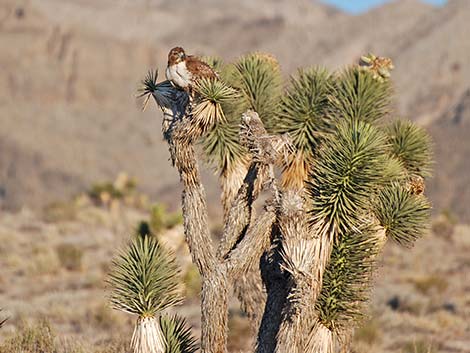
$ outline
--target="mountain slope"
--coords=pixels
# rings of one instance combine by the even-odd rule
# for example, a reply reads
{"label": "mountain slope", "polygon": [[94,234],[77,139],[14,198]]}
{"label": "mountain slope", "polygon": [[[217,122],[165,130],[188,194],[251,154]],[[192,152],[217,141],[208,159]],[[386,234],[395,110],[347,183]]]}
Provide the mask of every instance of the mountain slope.
{"label": "mountain slope", "polygon": [[[121,169],[136,176],[141,187],[152,196],[176,206],[180,203],[174,196],[178,183],[177,173],[169,166],[167,149],[161,138],[158,113],[152,108],[143,114],[134,98],[138,83],[149,68],[165,69],[167,49],[180,44],[197,54],[219,55],[230,60],[247,51],[259,50],[271,52],[277,56],[286,75],[301,66],[326,65],[332,70],[356,61],[360,55],[369,51],[392,57],[396,66],[393,75],[397,96],[395,114],[406,116],[429,128],[436,139],[436,154],[445,167],[436,167],[436,177],[431,180],[430,192],[436,207],[456,207],[446,189],[447,178],[452,178],[452,184],[464,186],[468,181],[467,174],[458,171],[466,169],[465,154],[470,143],[454,125],[448,122],[448,117],[470,87],[470,25],[470,1],[452,0],[444,8],[436,8],[415,0],[395,1],[358,16],[351,16],[320,3],[307,0],[216,1],[118,0],[37,0],[25,1],[4,0],[0,7],[0,141],[3,147],[0,151],[0,196],[2,207],[39,206],[56,199],[64,198],[100,180],[113,179]],[[451,152],[442,145],[454,135],[460,136]],[[18,159],[16,178],[6,172]],[[449,156],[458,156],[461,162],[450,165],[445,164]],[[210,199],[217,200],[217,187],[210,187],[208,191]],[[51,183],[43,177],[52,172],[56,175]],[[470,220],[470,216],[460,208],[457,213]],[[470,195],[464,198],[470,203]]]}

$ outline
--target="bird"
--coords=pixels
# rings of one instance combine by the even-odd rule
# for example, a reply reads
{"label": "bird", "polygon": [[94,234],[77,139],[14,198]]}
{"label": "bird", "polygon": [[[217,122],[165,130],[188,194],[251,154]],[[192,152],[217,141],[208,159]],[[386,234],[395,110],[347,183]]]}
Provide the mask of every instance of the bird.
{"label": "bird", "polygon": [[168,54],[168,64],[166,70],[166,78],[173,83],[173,85],[182,89],[188,92],[192,92],[192,89],[200,78],[218,79],[218,74],[208,65],[195,56],[187,55],[182,47],[173,47]]}

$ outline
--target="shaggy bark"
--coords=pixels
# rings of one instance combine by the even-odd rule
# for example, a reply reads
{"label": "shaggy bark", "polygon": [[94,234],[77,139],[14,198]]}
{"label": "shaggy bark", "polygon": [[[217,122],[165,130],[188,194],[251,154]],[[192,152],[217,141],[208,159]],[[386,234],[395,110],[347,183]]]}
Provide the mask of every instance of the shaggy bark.
{"label": "shaggy bark", "polygon": [[[272,163],[274,151],[272,142],[256,112],[250,112],[244,115],[241,133],[241,139],[247,146],[253,156],[252,161],[245,178],[225,217],[225,227],[221,242],[216,256],[220,259],[224,259],[231,250],[245,237],[248,227],[254,220],[252,207],[253,203],[264,189],[272,190],[271,203],[278,199],[277,190]],[[242,310],[247,314],[254,333],[258,329],[262,315],[262,311],[266,300],[266,296],[259,269],[259,257],[241,273],[233,283],[234,291],[240,302]],[[264,228],[258,231],[266,234],[271,231],[272,222],[263,222],[259,225]],[[259,255],[266,251],[267,243],[260,248]]]}
{"label": "shaggy bark", "polygon": [[279,222],[283,243],[281,268],[286,271],[289,277],[286,301],[283,309],[280,327],[277,337],[276,353],[286,352],[299,353],[304,353],[305,329],[305,318],[310,316],[314,302],[312,304],[312,288],[314,284],[314,279],[310,272],[313,266],[314,252],[314,241],[308,233],[303,199],[300,191],[287,190],[282,196],[282,204]]}
{"label": "shaggy bark", "polygon": [[241,161],[236,164],[230,171],[224,171],[219,177],[219,182],[222,190],[221,197],[221,202],[223,207],[224,215],[224,223],[225,223],[229,213],[232,203],[236,197],[239,189],[242,184],[247,173],[247,167],[246,162]]}
{"label": "shaggy bark", "polygon": [[260,268],[260,260],[259,257],[249,270],[239,278],[234,284],[233,288],[235,296],[239,299],[241,309],[246,315],[249,322],[252,334],[255,335],[260,327],[261,320],[263,316],[263,311],[266,304],[266,298],[267,296],[261,275]]}
{"label": "shaggy bark", "polygon": [[[272,225],[276,218],[276,206],[278,197],[272,164],[272,147],[267,139],[261,146],[256,142],[266,131],[259,126],[260,120],[256,113],[251,112],[244,115],[244,138],[254,156],[253,161],[226,219],[223,237],[216,255],[209,232],[206,199],[201,181],[193,144],[199,136],[198,131],[192,128],[190,116],[186,112],[188,100],[182,99],[174,100],[175,105],[164,109],[163,133],[169,145],[173,164],[178,169],[183,187],[182,202],[185,236],[192,258],[201,275],[202,281],[201,304],[201,353],[226,353],[228,312],[227,302],[229,281],[242,276],[257,261],[268,244]],[[270,201],[266,203],[264,212],[256,222],[251,222],[252,203],[263,189],[269,189],[272,195]]]}
{"label": "shaggy bark", "polygon": [[185,133],[185,125],[189,120],[183,117],[179,122],[168,125],[171,129],[166,134],[172,159],[179,172],[181,181],[183,186],[182,203],[185,237],[194,263],[197,267],[202,279],[201,304],[201,351],[205,353],[226,353],[228,312],[227,305],[227,282],[225,274],[217,271],[215,252],[209,232],[206,199],[204,189],[201,183],[199,170],[196,159],[193,143],[195,139]]}

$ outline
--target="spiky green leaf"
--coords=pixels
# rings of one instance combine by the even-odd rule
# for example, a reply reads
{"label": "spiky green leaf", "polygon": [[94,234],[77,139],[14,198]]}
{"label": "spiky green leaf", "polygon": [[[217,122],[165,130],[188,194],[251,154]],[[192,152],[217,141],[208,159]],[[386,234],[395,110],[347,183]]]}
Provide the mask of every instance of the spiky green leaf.
{"label": "spiky green leaf", "polygon": [[370,206],[370,197],[384,184],[389,180],[388,171],[384,166],[388,161],[388,155],[384,152],[388,147],[385,134],[375,127],[363,121],[351,121],[344,120],[338,124],[336,133],[330,138],[325,141],[316,158],[307,185],[307,192],[311,200],[310,222],[320,226],[322,230],[338,233],[345,232],[358,226],[363,214]]}
{"label": "spiky green leaf", "polygon": [[210,164],[214,166],[216,171],[222,174],[230,171],[237,166],[237,163],[246,163],[248,156],[247,150],[240,144],[239,135],[239,121],[233,119],[223,122],[219,122],[215,124],[214,128],[207,132],[207,134],[201,139],[201,143],[206,161]]}
{"label": "spiky green leaf", "polygon": [[325,137],[332,131],[333,123],[328,113],[329,107],[329,95],[332,89],[332,78],[324,68],[311,68],[299,71],[296,76],[291,77],[290,85],[282,99],[278,113],[272,121],[271,131],[280,134],[288,134],[295,148],[295,153],[289,154],[283,161],[282,184],[284,188],[301,188],[308,172],[307,168],[316,150]]}
{"label": "spiky green leaf", "polygon": [[126,249],[121,251],[113,261],[107,281],[111,288],[110,299],[112,305],[115,309],[141,316],[153,316],[157,313],[171,306],[178,304],[181,300],[178,288],[179,283],[178,279],[179,271],[173,256],[162,247],[154,237],[149,236],[139,237],[134,238]]}
{"label": "spiky green leaf", "polygon": [[195,84],[195,89],[199,96],[197,100],[204,101],[209,101],[213,103],[222,104],[230,102],[240,96],[235,89],[231,87],[221,80],[217,79],[202,78]]}
{"label": "spiky green leaf", "polygon": [[387,236],[401,245],[408,247],[412,246],[415,240],[419,238],[425,233],[429,221],[431,205],[424,195],[417,195],[410,192],[405,185],[394,182],[382,189],[379,193],[374,204],[374,212],[381,226],[385,228]]}
{"label": "spiky green leaf", "polygon": [[357,66],[348,69],[341,73],[337,78],[334,92],[330,97],[331,103],[333,107],[335,115],[339,118],[344,118],[350,120],[362,120],[368,122],[373,122],[385,116],[389,111],[389,107],[392,95],[391,85],[389,81],[382,81],[375,79],[372,72],[364,70]]}
{"label": "spiky green leaf", "polygon": [[160,318],[160,324],[166,344],[166,348],[165,353],[195,353],[198,348],[196,340],[193,336],[190,329],[187,325],[185,319],[176,315],[173,316],[163,315]]}
{"label": "spiky green leaf", "polygon": [[375,265],[375,259],[378,252],[378,238],[374,236],[375,229],[369,226],[359,230],[346,232],[341,237],[334,245],[328,265],[324,272],[322,289],[315,306],[322,324],[334,331],[346,327],[350,327],[351,323],[356,322],[363,317],[364,310],[363,306],[368,300],[371,276]]}
{"label": "spiky green leaf", "polygon": [[333,80],[326,70],[322,68],[311,68],[304,70],[299,70],[297,76],[292,77],[289,88],[288,88],[280,106],[279,112],[273,122],[273,132],[281,134],[288,133],[297,149],[302,151],[305,155],[311,155],[327,135],[332,131],[333,123],[328,113],[330,103],[328,98],[331,93],[333,85]]}
{"label": "spiky green leaf", "polygon": [[276,60],[271,55],[260,53],[251,53],[242,57],[229,69],[230,73],[228,82],[241,93],[241,97],[235,110],[234,114],[240,117],[242,113],[249,109],[256,111],[266,126],[270,126],[269,121],[273,118],[279,104],[282,91],[282,78],[279,66]]}
{"label": "spiky green leaf", "polygon": [[422,176],[429,176],[431,171],[432,160],[431,141],[430,137],[426,131],[422,128],[410,121],[397,120],[386,127],[386,130],[392,150],[392,154],[402,162],[407,171],[411,174],[416,174]]}
{"label": "spiky green leaf", "polygon": [[211,79],[203,78],[196,83],[195,87],[194,87],[197,93],[197,99],[191,110],[193,117],[193,125],[200,130],[199,136],[214,127],[217,122],[222,122],[226,121],[223,108],[223,104],[227,105],[239,96],[235,89],[232,88],[219,79]]}

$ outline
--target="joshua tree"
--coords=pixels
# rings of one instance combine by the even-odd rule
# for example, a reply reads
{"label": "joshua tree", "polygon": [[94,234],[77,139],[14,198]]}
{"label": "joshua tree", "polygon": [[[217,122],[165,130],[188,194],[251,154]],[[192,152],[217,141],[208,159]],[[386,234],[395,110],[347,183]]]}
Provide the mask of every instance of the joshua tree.
{"label": "joshua tree", "polygon": [[195,343],[183,319],[176,316],[171,317],[161,314],[163,310],[178,303],[181,299],[178,293],[178,268],[170,253],[166,252],[153,236],[136,236],[127,249],[122,251],[113,262],[112,270],[109,275],[108,282],[112,288],[110,300],[114,308],[132,314],[139,315],[131,342],[131,346],[134,353],[192,353],[196,351]]}
{"label": "joshua tree", "polygon": [[[331,74],[324,68],[302,69],[284,86],[278,62],[270,55],[255,53],[244,56],[234,63],[226,65],[219,59],[206,59],[219,73],[220,79],[199,81],[191,97],[167,81],[157,83],[157,73],[150,73],[144,81],[143,96],[152,96],[163,112],[163,135],[168,143],[173,164],[178,170],[183,188],[182,201],[185,235],[193,260],[202,277],[201,308],[201,352],[226,353],[228,310],[227,304],[232,286],[252,324],[256,352],[332,352],[362,317],[377,256],[388,238],[404,246],[409,246],[424,233],[428,220],[430,205],[423,194],[424,178],[428,176],[431,162],[429,137],[423,130],[410,122],[394,120],[390,108],[392,93],[390,78],[391,60],[370,55],[362,58],[362,63]],[[203,159],[211,164],[219,175],[224,213],[224,229],[219,244],[215,246],[209,231],[205,191],[201,183],[195,148],[202,145]],[[142,315],[141,307],[128,309],[126,295],[134,291],[126,289],[115,302],[118,308]],[[120,286],[136,277],[126,270],[116,277]],[[262,208],[253,206],[262,192]]]}

